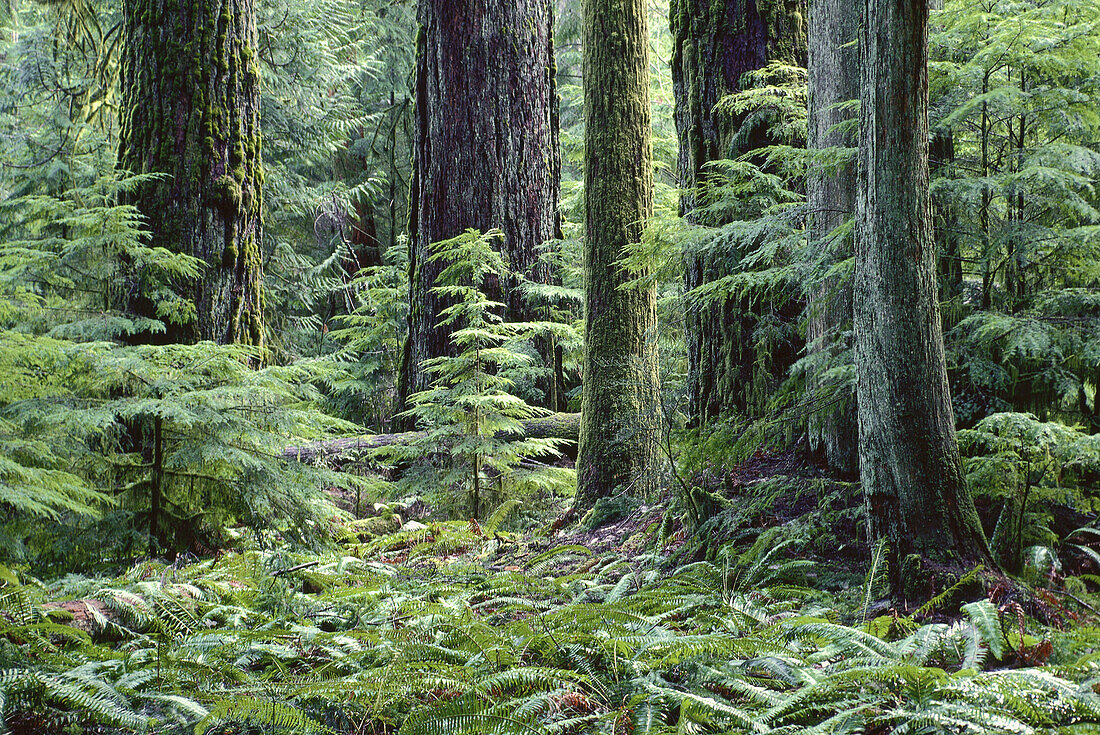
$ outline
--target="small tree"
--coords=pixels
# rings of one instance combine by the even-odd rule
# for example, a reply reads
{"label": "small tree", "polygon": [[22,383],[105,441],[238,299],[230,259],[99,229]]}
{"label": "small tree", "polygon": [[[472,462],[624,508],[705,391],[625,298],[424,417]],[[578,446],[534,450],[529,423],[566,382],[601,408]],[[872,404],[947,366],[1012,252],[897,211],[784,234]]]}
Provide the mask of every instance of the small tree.
{"label": "small tree", "polygon": [[463,235],[431,245],[430,260],[443,266],[433,290],[438,297],[453,304],[442,311],[439,326],[449,330],[455,355],[424,360],[421,367],[433,380],[430,388],[410,396],[411,407],[406,413],[427,431],[422,439],[399,451],[399,459],[414,459],[443,451],[450,461],[438,479],[446,486],[464,486],[468,493],[471,515],[480,516],[484,482],[492,475],[503,476],[508,474],[544,485],[553,479],[544,469],[520,472],[523,460],[556,453],[557,440],[524,438],[521,421],[547,411],[531,406],[508,391],[515,385],[507,373],[525,368],[533,359],[517,349],[520,342],[540,330],[536,323],[505,323],[500,315],[505,305],[487,298],[484,289],[509,275],[503,259],[493,244],[504,235],[496,229],[483,235],[470,229]]}

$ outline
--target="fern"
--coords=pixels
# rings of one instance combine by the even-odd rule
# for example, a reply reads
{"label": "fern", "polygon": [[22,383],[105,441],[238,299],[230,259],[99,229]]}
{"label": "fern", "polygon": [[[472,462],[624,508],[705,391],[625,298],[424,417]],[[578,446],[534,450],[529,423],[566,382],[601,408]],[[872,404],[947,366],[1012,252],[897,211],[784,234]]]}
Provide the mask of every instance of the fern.
{"label": "fern", "polygon": [[335,732],[305,715],[301,710],[282,702],[251,697],[224,699],[216,703],[195,727],[195,735],[202,735],[218,725],[228,723],[236,723],[265,726],[298,732],[323,733]]}
{"label": "fern", "polygon": [[979,601],[964,605],[962,609],[981,636],[981,641],[988,647],[991,654],[998,660],[1002,659],[1004,652],[1004,636],[999,612],[993,604],[987,601]]}

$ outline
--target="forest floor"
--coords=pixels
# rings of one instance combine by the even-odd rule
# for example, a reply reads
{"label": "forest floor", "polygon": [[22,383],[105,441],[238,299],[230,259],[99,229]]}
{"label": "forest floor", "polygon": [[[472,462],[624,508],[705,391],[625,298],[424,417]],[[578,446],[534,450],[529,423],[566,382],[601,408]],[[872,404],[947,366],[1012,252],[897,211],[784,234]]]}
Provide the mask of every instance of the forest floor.
{"label": "forest floor", "polygon": [[850,485],[829,480],[796,455],[761,455],[706,480],[722,497],[696,532],[667,522],[667,504],[610,504],[612,518],[549,518],[526,532],[505,531],[504,511],[487,521],[435,521],[424,501],[372,505],[372,516],[348,524],[334,549],[318,552],[246,547],[188,563],[141,562],[118,576],[9,581],[0,592],[0,714],[12,733],[196,733],[211,735],[315,732],[368,734],[493,733],[1100,732],[1100,627],[1087,605],[1100,606],[1097,595],[1081,592],[1083,605],[1037,619],[1007,600],[941,600],[916,611],[882,605],[883,568],[868,568],[872,550],[857,538],[858,496]]}

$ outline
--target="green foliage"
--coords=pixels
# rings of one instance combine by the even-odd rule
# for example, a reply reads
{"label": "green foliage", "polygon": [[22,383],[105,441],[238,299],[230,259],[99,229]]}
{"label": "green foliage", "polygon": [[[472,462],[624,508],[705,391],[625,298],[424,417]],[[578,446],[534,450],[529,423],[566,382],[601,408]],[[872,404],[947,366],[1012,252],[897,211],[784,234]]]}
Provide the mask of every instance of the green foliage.
{"label": "green foliage", "polygon": [[[43,194],[12,198],[0,203],[5,223],[0,230],[0,318],[5,326],[34,331],[50,330],[51,335],[80,340],[103,340],[149,332],[164,332],[164,323],[182,324],[195,319],[194,305],[176,296],[168,285],[179,280],[190,280],[199,276],[202,262],[194,257],[148,246],[140,215],[134,207],[119,202],[155,176],[127,176],[112,174],[100,177],[87,186],[74,186],[57,195]],[[133,289],[139,289],[155,301],[158,321],[136,318],[127,312]]]}
{"label": "green foliage", "polygon": [[[473,540],[459,560],[452,555],[444,575],[436,565],[401,562],[406,546],[379,547],[361,559],[337,554],[318,557],[252,552],[176,568],[147,563],[110,582],[74,579],[48,587],[6,587],[0,598],[0,691],[5,725],[64,722],[163,731],[176,727],[206,734],[248,726],[279,732],[346,732],[354,728],[412,733],[463,732],[618,732],[629,723],[638,732],[862,732],[881,728],[898,731],[1034,732],[1100,723],[1100,700],[1094,692],[1096,639],[1065,644],[1074,656],[1058,667],[1005,669],[1000,663],[1035,637],[1021,637],[1014,622],[986,600],[965,606],[963,619],[948,623],[888,625],[878,635],[841,624],[803,588],[790,586],[789,560],[771,535],[744,555],[731,554],[719,563],[693,563],[664,576],[621,557],[580,557],[587,574],[569,570],[570,546],[553,556],[529,554],[522,542],[497,560],[526,565],[526,572],[486,572],[483,559],[501,548],[496,539]],[[35,601],[67,593],[102,601],[106,626],[92,629],[97,643],[84,636],[28,639],[30,630],[55,630]],[[20,652],[47,640],[33,659]]]}
{"label": "green foliage", "polygon": [[426,432],[420,439],[406,446],[385,448],[381,454],[393,459],[407,461],[444,453],[447,460],[430,474],[435,482],[468,496],[471,517],[478,518],[482,509],[481,488],[494,477],[505,477],[521,486],[549,489],[560,486],[564,472],[555,472],[535,462],[533,471],[522,466],[531,459],[557,455],[557,440],[524,437],[521,421],[544,413],[511,393],[517,375],[532,361],[520,348],[520,342],[541,330],[535,323],[505,323],[498,313],[504,305],[489,299],[483,289],[488,280],[498,281],[505,276],[505,265],[492,241],[502,236],[497,230],[482,235],[473,231],[431,246],[431,259],[446,263],[432,291],[455,301],[440,314],[440,324],[454,328],[451,339],[455,354],[424,361],[424,371],[433,377],[431,389],[411,395],[409,413]]}
{"label": "green foliage", "polygon": [[957,413],[965,426],[996,412],[1025,411],[1095,430],[1096,302],[1088,289],[1095,283],[1096,226],[1100,221],[1094,185],[1100,165],[1095,143],[1100,126],[1097,109],[1100,49],[1095,2],[1067,1],[950,3],[934,17],[931,50],[932,125],[945,142],[934,163],[933,195],[939,218],[942,258],[950,275],[942,286],[951,305],[948,326],[958,323],[948,338]]}
{"label": "green foliage", "polygon": [[[299,541],[325,539],[334,511],[319,490],[324,486],[354,486],[359,480],[281,457],[288,444],[354,428],[316,410],[320,397],[305,366],[253,369],[264,356],[246,348],[211,345],[133,345],[163,332],[165,324],[193,319],[194,305],[174,295],[171,283],[200,275],[197,259],[148,246],[137,211],[119,201],[149,178],[109,175],[59,194],[15,197],[0,204],[7,217],[0,242],[0,365],[5,366],[0,412],[4,454],[0,464],[0,499],[7,512],[0,534],[4,557],[92,567],[146,548],[155,552],[202,548],[225,541],[224,530],[238,523],[273,529]],[[129,310],[134,288],[155,299],[157,320],[135,318]],[[107,509],[112,515],[88,524]]]}
{"label": "green foliage", "polygon": [[[999,413],[984,418],[972,429],[958,432],[968,483],[976,494],[1000,507],[1000,514],[990,545],[1008,571],[1020,572],[1025,565],[1024,552],[1030,547],[1056,547],[1059,541],[1051,528],[1051,506],[1056,503],[1088,511],[1094,510],[1096,502],[1094,480],[1100,467],[1100,448],[1094,436],[1056,422],[1042,422],[1033,414]],[[1052,564],[1039,564],[1044,576]],[[1035,552],[1029,552],[1029,557],[1036,561]]]}
{"label": "green foliage", "polygon": [[[8,545],[18,536],[33,542],[35,553],[50,553],[39,561],[59,562],[77,550],[56,537],[65,534],[66,511],[85,513],[114,504],[132,514],[127,520],[112,515],[109,522],[149,530],[153,550],[209,547],[223,539],[223,530],[238,523],[272,529],[301,542],[325,538],[335,511],[320,491],[323,486],[355,487],[359,479],[282,457],[287,443],[351,428],[317,411],[307,372],[299,368],[250,369],[250,349],[210,344],[124,347],[105,343],[77,343],[5,333],[0,334],[0,349],[29,375],[52,372],[59,377],[55,385],[39,385],[33,394],[9,393],[0,404],[8,435],[4,475],[8,508],[22,512],[10,516],[3,532]],[[99,564],[99,554],[129,554],[132,542],[121,536],[119,549],[88,547],[91,538],[80,539],[86,563]],[[32,520],[28,512],[55,519],[58,526]],[[151,494],[156,493],[160,513],[151,517]],[[37,478],[47,483],[42,488],[28,484]]]}
{"label": "green foliage", "polygon": [[386,428],[394,412],[397,376],[404,337],[405,314],[408,309],[406,263],[400,262],[361,270],[348,286],[357,295],[358,305],[349,313],[335,318],[338,328],[331,332],[331,337],[341,345],[340,350],[332,355],[334,370],[324,378],[330,397],[328,402],[337,414],[382,431]]}

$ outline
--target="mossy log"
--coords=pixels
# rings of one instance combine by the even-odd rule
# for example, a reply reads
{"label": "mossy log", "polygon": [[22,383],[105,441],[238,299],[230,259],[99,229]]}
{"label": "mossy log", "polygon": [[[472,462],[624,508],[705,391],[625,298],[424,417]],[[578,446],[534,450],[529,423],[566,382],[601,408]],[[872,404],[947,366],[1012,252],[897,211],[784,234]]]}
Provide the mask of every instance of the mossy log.
{"label": "mossy log", "polygon": [[[325,440],[288,448],[282,453],[285,458],[301,461],[312,461],[325,458],[352,459],[368,451],[382,447],[406,444],[424,436],[424,432],[401,432],[390,434],[371,434]],[[580,413],[556,413],[543,417],[528,419],[521,422],[526,438],[553,438],[575,443],[578,439],[580,420]],[[570,450],[564,448],[565,454],[571,454]]]}

